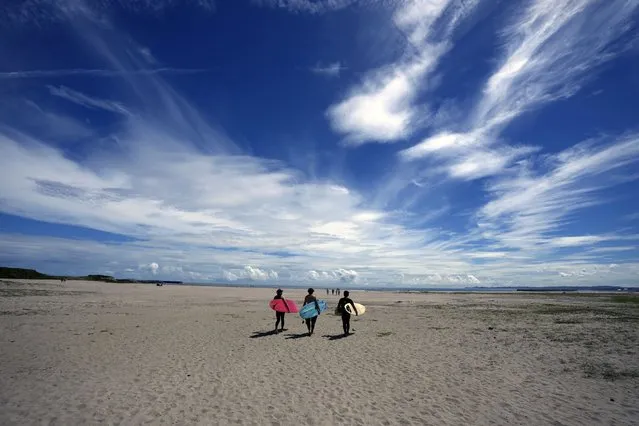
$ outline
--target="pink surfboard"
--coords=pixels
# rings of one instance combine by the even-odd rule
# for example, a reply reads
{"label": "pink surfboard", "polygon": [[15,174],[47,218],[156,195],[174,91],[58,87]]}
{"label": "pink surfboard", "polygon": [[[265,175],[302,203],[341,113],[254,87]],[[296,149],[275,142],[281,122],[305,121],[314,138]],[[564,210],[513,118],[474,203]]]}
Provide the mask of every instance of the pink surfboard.
{"label": "pink surfboard", "polygon": [[274,299],[269,302],[269,307],[277,312],[291,313],[295,313],[300,312],[295,302],[289,299]]}

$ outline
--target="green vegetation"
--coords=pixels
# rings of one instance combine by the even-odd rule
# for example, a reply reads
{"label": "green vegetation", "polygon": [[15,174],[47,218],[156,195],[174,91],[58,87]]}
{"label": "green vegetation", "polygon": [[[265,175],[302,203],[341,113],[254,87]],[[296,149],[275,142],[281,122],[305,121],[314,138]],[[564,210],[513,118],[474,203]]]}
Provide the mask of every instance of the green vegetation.
{"label": "green vegetation", "polygon": [[85,277],[81,277],[81,279],[93,281],[100,281],[113,282],[117,281],[114,277],[105,275],[88,275]]}
{"label": "green vegetation", "polygon": [[[622,322],[627,321],[635,321],[639,320],[639,316],[635,315],[637,312],[630,309],[622,309],[613,307],[601,306],[575,305],[546,305],[533,310],[537,314],[558,316],[563,315],[574,315],[569,319],[573,320],[584,319],[584,316],[594,316],[602,319],[618,321]],[[573,316],[578,316],[581,315],[580,319]]]}
{"label": "green vegetation", "polygon": [[0,279],[28,279],[32,280],[45,279],[54,280],[67,279],[74,280],[95,281],[121,283],[143,283],[160,284],[164,283],[179,284],[183,283],[180,281],[142,280],[128,279],[117,279],[112,276],[94,274],[83,276],[55,276],[44,274],[32,269],[15,268],[5,267],[0,267]]}
{"label": "green vegetation", "polygon": [[32,269],[13,268],[5,267],[0,267],[0,278],[19,279],[59,279],[59,277],[52,276],[44,274]]}
{"label": "green vegetation", "polygon": [[635,304],[639,305],[639,295],[633,295],[627,294],[625,295],[616,295],[612,297],[611,296],[611,301],[615,303],[624,303]]}
{"label": "green vegetation", "polygon": [[631,370],[623,370],[617,369],[610,364],[609,363],[603,362],[597,364],[590,362],[582,364],[585,377],[590,378],[596,378],[601,377],[607,380],[613,381],[621,379],[632,378],[639,378],[639,370],[635,369]]}

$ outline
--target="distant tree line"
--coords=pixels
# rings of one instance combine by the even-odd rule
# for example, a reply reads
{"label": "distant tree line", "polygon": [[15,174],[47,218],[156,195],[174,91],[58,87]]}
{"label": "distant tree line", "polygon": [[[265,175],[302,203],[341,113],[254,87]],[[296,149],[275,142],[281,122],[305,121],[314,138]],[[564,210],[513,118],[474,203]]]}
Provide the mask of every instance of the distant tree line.
{"label": "distant tree line", "polygon": [[102,282],[125,283],[141,283],[164,284],[182,284],[182,281],[149,280],[139,280],[126,278],[124,279],[116,279],[114,276],[94,274],[83,276],[59,276],[44,274],[32,269],[4,267],[0,267],[0,278],[11,279],[36,279],[75,280],[100,281]]}

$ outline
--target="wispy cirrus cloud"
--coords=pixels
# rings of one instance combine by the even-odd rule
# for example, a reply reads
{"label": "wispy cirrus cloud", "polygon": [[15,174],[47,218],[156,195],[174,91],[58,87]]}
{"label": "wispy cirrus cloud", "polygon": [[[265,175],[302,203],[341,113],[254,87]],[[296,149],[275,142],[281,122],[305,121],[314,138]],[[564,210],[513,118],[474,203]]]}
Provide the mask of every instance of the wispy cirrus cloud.
{"label": "wispy cirrus cloud", "polygon": [[89,13],[96,17],[101,17],[108,14],[109,10],[115,7],[132,12],[159,15],[179,5],[185,5],[197,8],[207,13],[211,13],[215,11],[216,4],[215,0],[95,0],[91,1],[75,0],[20,0],[0,3],[0,16],[4,17],[0,21],[0,26],[21,25],[25,24],[34,25],[45,25],[51,22],[67,21],[77,16],[85,16]]}
{"label": "wispy cirrus cloud", "polygon": [[318,63],[314,67],[310,68],[310,71],[316,74],[321,75],[328,77],[339,77],[340,73],[347,68],[339,62],[336,62],[325,65]]}
{"label": "wispy cirrus cloud", "polygon": [[42,78],[59,77],[79,75],[84,75],[98,77],[122,77],[128,75],[138,75],[142,76],[146,75],[163,74],[190,74],[201,73],[211,71],[204,69],[185,69],[177,68],[163,67],[161,68],[154,68],[121,70],[99,69],[67,69],[45,70],[28,70],[0,72],[0,79],[19,79]]}
{"label": "wispy cirrus cloud", "polygon": [[148,47],[141,47],[140,46],[139,51],[141,55],[146,61],[149,64],[154,65],[158,63],[157,59],[154,56],[151,51]]}
{"label": "wispy cirrus cloud", "polygon": [[544,248],[548,245],[558,247],[580,246],[610,240],[624,240],[621,235],[558,236],[552,234],[561,229],[573,214],[604,201],[600,197],[602,190],[617,184],[608,173],[613,170],[626,169],[639,162],[639,135],[631,134],[606,145],[595,145],[591,142],[583,143],[547,158],[546,162],[551,165],[551,169],[545,173],[536,172],[527,165],[510,175],[505,175],[492,182],[487,188],[490,199],[477,213],[477,219],[482,239],[497,240],[500,246],[531,250],[538,248]]}
{"label": "wispy cirrus cloud", "polygon": [[605,236],[589,235],[584,235],[580,236],[568,236],[556,237],[549,240],[548,243],[553,246],[560,247],[577,247],[582,246],[593,245],[606,240],[610,239]]}
{"label": "wispy cirrus cloud", "polygon": [[[357,3],[363,3],[366,1],[358,0],[282,0],[252,0],[252,3],[257,6],[268,7],[285,10],[292,13],[297,13],[320,14],[340,10]],[[365,2],[372,2],[369,0]]]}
{"label": "wispy cirrus cloud", "polygon": [[46,137],[48,141],[52,142],[59,141],[70,141],[81,140],[86,138],[95,137],[95,132],[84,122],[76,118],[47,107],[42,106],[31,100],[27,99],[14,99],[7,97],[0,102],[0,112],[4,123],[10,123],[10,127],[5,127],[5,132],[15,132],[20,133],[19,129],[28,126],[30,134]]}
{"label": "wispy cirrus cloud", "polygon": [[57,87],[53,86],[47,86],[51,95],[56,96],[82,106],[93,109],[99,109],[123,115],[129,115],[130,113],[123,104],[115,101],[99,99],[87,95],[64,86]]}
{"label": "wispy cirrus cloud", "polygon": [[[435,130],[435,134],[401,153],[404,159],[412,160],[428,157],[435,157],[444,162],[450,178],[479,178],[499,173],[515,161],[531,151],[526,148],[518,148],[514,151],[494,147],[500,144],[500,133],[505,126],[523,114],[542,104],[571,96],[577,92],[583,83],[593,76],[592,71],[600,64],[615,57],[624,47],[614,44],[631,28],[628,24],[639,7],[637,3],[621,0],[603,3],[589,0],[564,0],[560,1],[536,0],[531,2],[503,33],[503,37],[506,42],[505,55],[494,73],[489,76],[476,104],[468,114],[469,119],[455,130]],[[473,173],[459,173],[460,168],[477,171]],[[477,161],[483,158],[491,158],[488,162]]]}

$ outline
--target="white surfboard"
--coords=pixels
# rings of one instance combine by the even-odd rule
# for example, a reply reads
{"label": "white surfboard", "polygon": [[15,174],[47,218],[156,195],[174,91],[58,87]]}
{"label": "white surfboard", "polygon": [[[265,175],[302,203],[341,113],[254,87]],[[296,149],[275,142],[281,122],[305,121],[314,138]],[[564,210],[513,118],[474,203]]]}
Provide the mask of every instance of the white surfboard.
{"label": "white surfboard", "polygon": [[357,315],[354,311],[353,308],[350,304],[346,304],[344,308],[349,314],[359,316],[363,315],[365,313],[366,309],[364,305],[358,303],[354,303],[355,307],[357,311]]}

